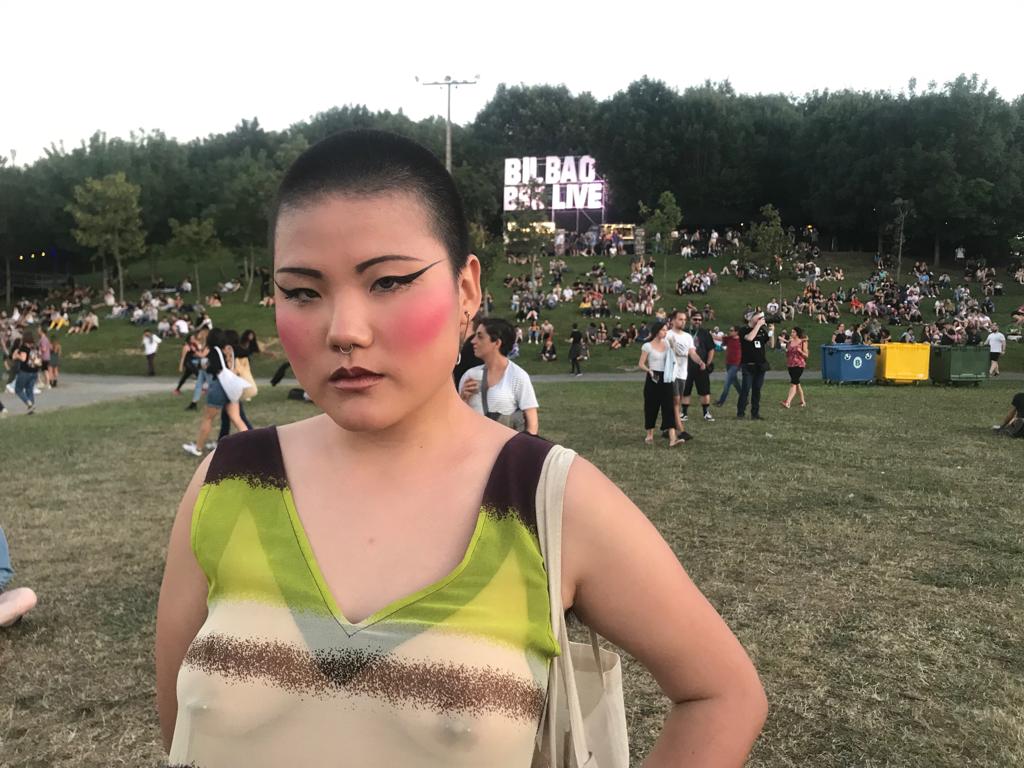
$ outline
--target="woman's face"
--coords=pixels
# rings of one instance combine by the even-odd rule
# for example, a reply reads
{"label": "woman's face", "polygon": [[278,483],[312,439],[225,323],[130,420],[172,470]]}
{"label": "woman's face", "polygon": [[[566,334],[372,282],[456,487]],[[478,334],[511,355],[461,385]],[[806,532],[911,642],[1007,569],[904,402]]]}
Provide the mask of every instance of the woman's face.
{"label": "woman's face", "polygon": [[663,341],[667,334],[667,328],[663,325],[659,330],[657,334],[657,339]]}
{"label": "woman's face", "polygon": [[471,255],[457,282],[453,280],[447,252],[431,230],[427,212],[415,195],[397,193],[363,198],[335,195],[280,214],[275,234],[275,309],[278,334],[297,378],[312,398],[339,426],[352,431],[381,430],[402,421],[448,385],[460,345],[460,331],[479,306],[479,261]]}
{"label": "woman's face", "polygon": [[496,340],[492,340],[485,327],[481,324],[477,329],[472,338],[472,345],[474,353],[480,360],[487,360],[495,353],[500,354],[500,342]]}

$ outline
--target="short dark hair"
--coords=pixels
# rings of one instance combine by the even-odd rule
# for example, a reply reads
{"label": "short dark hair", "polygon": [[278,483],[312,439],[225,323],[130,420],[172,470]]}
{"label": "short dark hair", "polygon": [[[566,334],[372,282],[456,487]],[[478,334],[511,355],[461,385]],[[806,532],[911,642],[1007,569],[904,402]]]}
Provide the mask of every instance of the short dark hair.
{"label": "short dark hair", "polygon": [[489,318],[482,319],[481,325],[492,341],[499,341],[500,345],[499,350],[503,356],[508,356],[511,351],[515,341],[515,332],[511,324],[507,321],[501,318]]}
{"label": "short dark hair", "polygon": [[434,235],[447,251],[451,268],[456,275],[466,264],[470,248],[469,234],[462,200],[451,176],[439,159],[423,146],[407,138],[385,131],[361,129],[336,133],[325,138],[302,153],[287,170],[281,182],[271,211],[269,236],[271,253],[273,254],[277,222],[283,212],[300,208],[334,194],[364,197],[392,193],[410,193],[418,197],[426,210]]}

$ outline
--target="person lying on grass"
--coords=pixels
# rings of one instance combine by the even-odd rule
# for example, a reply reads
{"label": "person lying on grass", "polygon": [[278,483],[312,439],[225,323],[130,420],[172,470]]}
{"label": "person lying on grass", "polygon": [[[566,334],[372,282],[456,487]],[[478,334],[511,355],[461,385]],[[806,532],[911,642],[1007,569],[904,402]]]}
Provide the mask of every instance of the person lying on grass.
{"label": "person lying on grass", "polygon": [[13,626],[21,621],[23,617],[33,609],[37,602],[37,597],[33,590],[27,587],[20,587],[7,590],[7,586],[14,577],[14,572],[10,559],[8,543],[3,528],[0,528],[0,628],[5,628]]}

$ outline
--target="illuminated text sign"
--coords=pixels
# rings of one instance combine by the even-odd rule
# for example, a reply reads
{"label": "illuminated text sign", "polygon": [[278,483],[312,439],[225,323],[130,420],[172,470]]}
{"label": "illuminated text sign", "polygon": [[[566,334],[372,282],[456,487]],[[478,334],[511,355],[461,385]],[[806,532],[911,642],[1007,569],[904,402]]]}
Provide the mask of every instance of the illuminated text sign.
{"label": "illuminated text sign", "polygon": [[504,174],[503,208],[505,212],[526,209],[543,210],[549,208],[556,211],[563,210],[602,209],[604,205],[604,182],[597,177],[595,159],[589,155],[561,157],[557,156],[510,158],[505,159]]}

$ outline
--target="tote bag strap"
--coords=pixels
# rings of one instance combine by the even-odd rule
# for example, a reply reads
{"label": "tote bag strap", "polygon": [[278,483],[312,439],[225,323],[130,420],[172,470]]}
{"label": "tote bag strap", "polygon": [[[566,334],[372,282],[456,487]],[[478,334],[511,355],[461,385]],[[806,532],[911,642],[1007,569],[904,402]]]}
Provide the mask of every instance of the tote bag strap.
{"label": "tote bag strap", "polygon": [[485,416],[489,413],[488,398],[488,390],[489,388],[487,378],[487,369],[485,364],[483,371],[480,385],[481,401],[483,412]]}
{"label": "tote bag strap", "polygon": [[[561,650],[557,663],[552,670],[557,684],[549,685],[549,695],[556,698],[560,687],[564,687],[567,703],[572,751],[578,768],[586,765],[590,757],[586,742],[583,721],[570,650],[570,645],[561,594],[561,538],[563,501],[566,479],[576,452],[554,445],[545,459],[537,489],[536,508],[539,539],[547,573],[552,630],[556,633]],[[548,706],[546,713],[550,747],[555,751],[558,747],[553,704]],[[596,634],[591,633],[592,645],[597,648]]]}

